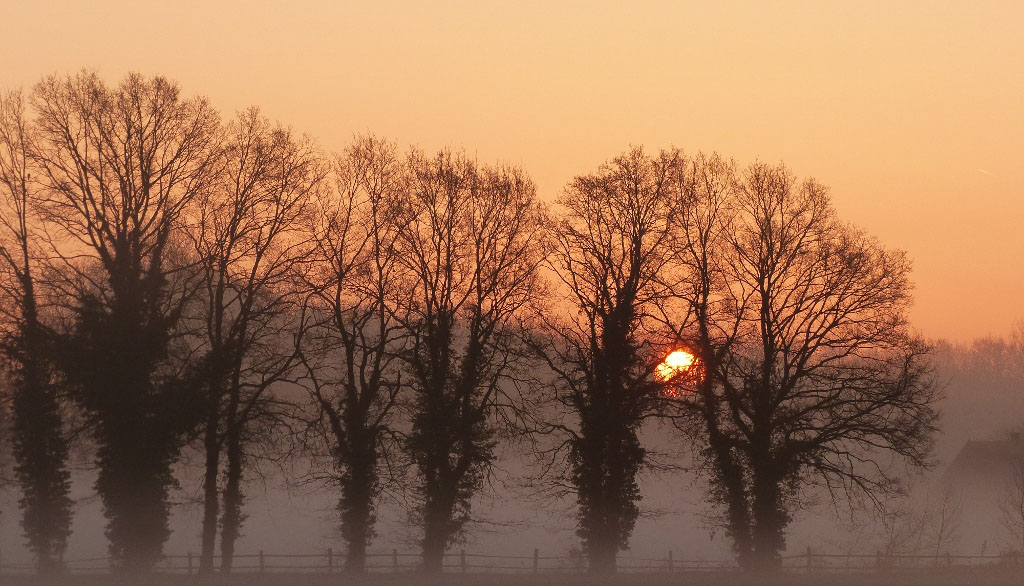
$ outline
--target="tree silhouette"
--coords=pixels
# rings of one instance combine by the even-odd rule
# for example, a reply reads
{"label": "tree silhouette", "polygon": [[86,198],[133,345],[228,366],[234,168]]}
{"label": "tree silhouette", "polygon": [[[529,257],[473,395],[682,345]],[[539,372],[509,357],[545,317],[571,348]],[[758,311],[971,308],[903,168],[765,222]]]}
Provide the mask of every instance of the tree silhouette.
{"label": "tree silhouette", "polygon": [[410,430],[403,444],[417,471],[418,520],[425,531],[422,542],[424,569],[431,572],[441,571],[444,549],[460,536],[470,516],[470,499],[480,487],[493,462],[496,437],[495,418],[508,413],[507,385],[522,355],[515,316],[539,291],[538,267],[544,256],[544,213],[537,201],[534,185],[521,170],[513,167],[486,168],[458,154],[444,151],[431,158],[415,152],[409,157],[408,200],[396,249],[404,271],[403,296],[395,313],[409,337],[409,347],[402,355],[408,373]]}
{"label": "tree silhouette", "polygon": [[648,458],[637,434],[644,420],[658,412],[660,387],[650,378],[655,354],[645,339],[645,328],[652,325],[649,314],[667,290],[661,279],[670,234],[669,211],[675,184],[671,179],[680,154],[666,150],[653,157],[636,148],[602,165],[596,173],[575,178],[559,201],[565,212],[554,231],[556,244],[551,264],[565,297],[555,307],[569,307],[562,313],[545,307],[540,316],[543,331],[530,345],[554,374],[555,404],[571,420],[567,423],[550,418],[540,428],[567,437],[569,469],[565,471],[580,506],[578,531],[593,572],[614,572],[617,553],[627,545],[639,512],[637,475]]}
{"label": "tree silhouette", "polygon": [[326,447],[331,465],[326,477],[340,488],[341,533],[348,547],[345,565],[348,571],[363,572],[366,564],[366,550],[372,538],[381,486],[381,467],[392,464],[395,453],[389,447],[393,432],[391,425],[401,385],[398,360],[406,335],[394,315],[396,288],[400,285],[396,243],[400,229],[401,196],[405,177],[404,166],[393,145],[371,136],[359,137],[335,162],[336,189],[320,201],[310,235],[315,251],[305,275],[310,293],[307,322],[302,341],[302,358],[307,368],[306,382],[316,410],[310,427],[318,446]]}
{"label": "tree silhouette", "polygon": [[886,250],[868,235],[837,220],[824,187],[812,181],[798,182],[785,167],[754,164],[737,174],[732,165],[716,157],[696,157],[678,177],[681,186],[673,248],[675,265],[685,274],[685,286],[676,286],[676,298],[688,311],[663,310],[681,342],[695,349],[704,374],[682,403],[688,416],[684,426],[703,447],[701,454],[711,472],[715,499],[723,505],[725,523],[743,568],[778,569],[792,507],[797,506],[804,487],[818,482],[835,495],[855,492],[876,499],[897,487],[897,478],[886,463],[892,456],[917,466],[926,465],[936,418],[934,406],[937,396],[926,359],[928,347],[909,332],[905,315],[910,303],[909,264],[902,252]]}
{"label": "tree silhouette", "polygon": [[205,345],[198,369],[207,396],[203,436],[205,457],[204,504],[200,572],[212,572],[217,523],[221,526],[221,572],[231,572],[235,546],[243,520],[243,475],[254,448],[247,445],[270,439],[289,410],[287,403],[271,393],[272,387],[285,381],[298,363],[293,342],[300,298],[296,284],[299,265],[310,252],[301,226],[325,174],[310,141],[294,138],[287,130],[271,124],[254,108],[243,112],[226,129],[220,169],[214,188],[201,194],[196,203],[196,222],[189,228],[202,274],[201,323]]}
{"label": "tree silhouette", "polygon": [[181,351],[176,335],[183,310],[194,292],[186,249],[180,236],[185,211],[214,178],[218,117],[203,99],[182,99],[176,86],[165,79],[129,75],[116,87],[108,87],[94,74],[82,73],[75,76],[46,78],[36,86],[33,98],[39,135],[36,153],[41,170],[46,221],[58,229],[62,286],[73,300],[68,309],[73,317],[70,329],[58,340],[57,360],[71,387],[72,398],[88,413],[96,443],[99,472],[96,484],[108,521],[107,530],[114,566],[126,570],[145,570],[157,561],[168,534],[168,489],[173,480],[170,467],[180,450],[185,434],[196,422],[200,398],[193,386],[180,384]]}
{"label": "tree silhouette", "polygon": [[22,526],[30,549],[35,554],[38,569],[42,572],[54,571],[66,547],[71,524],[70,475],[67,469],[68,441],[64,433],[56,376],[50,353],[49,330],[44,326],[39,277],[41,271],[38,231],[32,227],[40,220],[35,212],[32,151],[33,129],[27,115],[25,99],[19,91],[0,97],[0,314],[4,328],[0,334],[0,350],[11,381],[13,443],[16,476],[21,487]]}

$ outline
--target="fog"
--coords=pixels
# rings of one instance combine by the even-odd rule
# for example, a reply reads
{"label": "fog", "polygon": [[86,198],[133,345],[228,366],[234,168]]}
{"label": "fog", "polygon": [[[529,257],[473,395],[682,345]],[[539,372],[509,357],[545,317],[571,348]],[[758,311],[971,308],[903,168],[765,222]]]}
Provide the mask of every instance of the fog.
{"label": "fog", "polygon": [[[786,555],[827,554],[891,552],[895,554],[996,555],[1020,550],[1001,521],[997,502],[1012,474],[999,475],[999,462],[967,471],[968,481],[958,479],[949,466],[969,442],[1009,446],[1010,456],[1024,460],[1023,443],[1009,439],[1024,426],[1024,328],[1019,324],[1009,338],[986,338],[963,344],[941,341],[934,342],[935,376],[945,388],[933,466],[928,472],[906,472],[909,498],[886,501],[886,515],[867,505],[857,506],[820,492],[796,512],[788,533]],[[675,563],[683,567],[701,561],[727,561],[732,557],[728,539],[712,515],[714,510],[705,499],[706,481],[692,469],[683,436],[669,426],[652,424],[644,431],[645,444],[658,452],[667,469],[645,471],[642,480],[642,514],[619,564],[628,569],[632,560],[666,560],[670,550]],[[497,470],[473,506],[474,521],[464,542],[450,551],[484,555],[520,556],[571,557],[580,545],[575,534],[575,504],[571,497],[554,498],[528,481],[532,464],[522,445],[502,445]],[[249,479],[243,533],[236,550],[241,554],[325,554],[329,547],[340,557],[344,552],[335,505],[337,490],[316,481],[295,482],[306,467],[303,462],[291,461],[285,466],[263,465],[263,478]],[[93,488],[89,446],[79,446],[74,461],[73,484],[74,512],[73,531],[65,559],[71,562],[106,556],[102,510]],[[177,467],[178,486],[173,495],[172,534],[164,550],[166,555],[198,554],[202,512],[200,465],[195,452],[188,452]],[[419,536],[401,499],[401,487],[396,487],[381,503],[372,553],[388,554],[387,558],[371,558],[371,565],[391,565],[390,552],[399,550],[403,566],[415,564]],[[22,545],[16,485],[9,479],[4,486],[0,532],[0,552],[4,566],[32,563],[31,555]],[[944,505],[949,523],[948,535],[936,535]],[[11,479],[10,460],[4,462],[5,477]],[[254,559],[244,559],[240,566],[255,564]]]}

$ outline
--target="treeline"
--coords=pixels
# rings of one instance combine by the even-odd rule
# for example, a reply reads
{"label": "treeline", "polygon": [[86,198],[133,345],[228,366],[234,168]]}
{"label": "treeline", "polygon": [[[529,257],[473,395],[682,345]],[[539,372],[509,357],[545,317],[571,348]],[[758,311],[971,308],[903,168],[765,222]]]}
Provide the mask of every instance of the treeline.
{"label": "treeline", "polygon": [[1024,320],[1012,325],[1009,337],[980,337],[969,343],[938,343],[932,352],[933,360],[938,366],[947,390],[941,406],[944,413],[956,413],[956,417],[944,417],[941,426],[942,432],[936,447],[940,455],[951,461],[968,440],[1005,439],[1009,433],[1024,431],[1024,395],[1019,391],[1024,385]]}
{"label": "treeline", "polygon": [[[526,171],[512,165],[483,165],[458,151],[404,151],[374,136],[357,137],[341,153],[329,154],[251,109],[225,120],[203,98],[186,97],[166,78],[129,75],[114,87],[88,73],[44,78],[30,93],[8,92],[0,104],[0,272],[3,355],[23,531],[41,571],[56,571],[71,529],[69,454],[72,423],[91,437],[111,559],[122,571],[145,571],[159,560],[167,536],[172,469],[188,445],[203,453],[202,572],[212,572],[219,545],[222,572],[229,572],[245,516],[245,487],[255,461],[269,450],[321,461],[337,496],[348,569],[362,571],[383,492],[401,492],[410,504],[426,571],[440,571],[444,549],[463,536],[473,500],[493,470],[499,442],[518,441],[534,455],[538,480],[578,501],[578,534],[593,571],[614,571],[616,554],[627,545],[640,508],[637,475],[651,460],[638,432],[648,419],[672,423],[691,443],[709,482],[708,497],[745,568],[778,568],[790,514],[810,488],[823,486],[837,496],[877,499],[899,488],[899,464],[925,465],[937,416],[926,346],[907,328],[911,269],[905,257],[837,218],[822,184],[796,178],[786,167],[757,163],[743,167],[718,155],[632,149],[569,183],[553,209],[541,202]],[[689,367],[666,371],[657,366],[677,348],[695,357]]]}

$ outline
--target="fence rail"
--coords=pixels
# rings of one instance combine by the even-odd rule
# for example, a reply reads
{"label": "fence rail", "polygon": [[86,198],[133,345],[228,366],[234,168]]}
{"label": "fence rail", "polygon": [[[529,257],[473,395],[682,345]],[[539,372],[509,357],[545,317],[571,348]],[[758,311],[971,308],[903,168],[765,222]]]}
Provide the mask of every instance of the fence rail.
{"label": "fence rail", "polygon": [[[793,573],[831,572],[835,573],[906,569],[988,567],[1024,567],[1024,553],[993,555],[961,555],[946,553],[935,555],[838,554],[814,552],[809,549],[803,554],[783,556],[783,569]],[[583,555],[556,556],[542,554],[535,548],[532,555],[504,555],[468,553],[464,550],[445,554],[443,566],[445,571],[467,573],[580,573],[588,569]],[[346,556],[329,548],[321,553],[299,554],[269,554],[261,550],[252,554],[236,554],[233,559],[232,571],[238,573],[331,573],[343,571]],[[618,557],[618,570],[623,573],[711,572],[737,569],[734,560],[687,559],[669,549],[663,557]],[[385,573],[411,572],[420,569],[421,557],[419,553],[400,552],[395,548],[390,552],[373,552],[366,555],[366,571]],[[164,556],[154,569],[157,573],[176,574],[195,574],[198,570],[200,556],[190,553]],[[110,559],[106,557],[63,560],[64,571],[71,574],[101,574],[110,571]],[[0,574],[32,573],[36,570],[33,563],[6,563],[0,558]],[[215,556],[215,566],[220,567],[220,556]]]}

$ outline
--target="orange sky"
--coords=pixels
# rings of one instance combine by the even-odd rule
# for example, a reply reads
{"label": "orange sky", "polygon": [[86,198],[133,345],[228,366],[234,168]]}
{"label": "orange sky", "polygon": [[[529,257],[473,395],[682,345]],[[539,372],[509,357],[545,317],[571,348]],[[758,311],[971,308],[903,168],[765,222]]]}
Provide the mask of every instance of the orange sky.
{"label": "orange sky", "polygon": [[77,2],[0,0],[0,87],[29,86],[47,73],[93,68],[113,82],[128,70],[164,74],[180,82],[185,92],[206,94],[226,115],[250,104],[337,149],[355,132],[370,131],[429,149],[448,144],[466,147],[482,160],[520,163],[533,175],[545,197],[553,198],[574,174],[585,172],[632,144],[721,151],[740,160],[786,161],[799,175],[812,175],[830,186],[841,215],[878,236],[886,245],[906,249],[914,259],[917,288],[913,322],[925,335],[961,338],[1005,333],[1024,311],[1024,2],[751,2],[585,1],[343,2],[292,0],[285,2],[147,2],[116,0]]}

